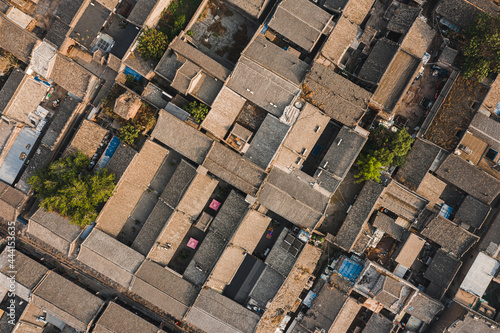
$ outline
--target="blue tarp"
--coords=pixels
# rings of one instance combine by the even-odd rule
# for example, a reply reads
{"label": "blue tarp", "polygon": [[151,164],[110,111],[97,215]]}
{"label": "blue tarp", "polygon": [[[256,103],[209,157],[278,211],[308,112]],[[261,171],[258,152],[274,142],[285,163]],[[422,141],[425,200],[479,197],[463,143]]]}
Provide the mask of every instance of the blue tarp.
{"label": "blue tarp", "polygon": [[356,282],[355,281],[361,272],[363,268],[364,267],[360,264],[348,258],[345,258],[342,263],[338,271],[340,275],[341,275],[352,282]]}
{"label": "blue tarp", "polygon": [[102,168],[105,168],[118,147],[121,141],[118,137],[114,136],[113,136],[106,149],[100,158],[96,166],[97,171],[98,170]]}
{"label": "blue tarp", "polygon": [[124,74],[128,75],[132,75],[136,81],[141,81],[142,77],[139,73],[135,71],[131,68],[127,66],[126,66],[123,72]]}

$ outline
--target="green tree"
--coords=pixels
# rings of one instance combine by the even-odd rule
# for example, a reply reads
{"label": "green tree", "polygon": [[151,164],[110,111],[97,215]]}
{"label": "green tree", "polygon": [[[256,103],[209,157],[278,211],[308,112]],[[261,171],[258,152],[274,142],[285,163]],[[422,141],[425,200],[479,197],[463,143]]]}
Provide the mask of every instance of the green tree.
{"label": "green tree", "polygon": [[200,123],[204,120],[207,115],[209,111],[209,107],[207,105],[194,101],[183,107],[184,110],[188,112],[192,115],[196,122]]}
{"label": "green tree", "polygon": [[491,72],[500,73],[500,17],[494,17],[485,13],[481,13],[476,16],[475,21],[470,25],[465,35],[465,44],[463,48],[463,52],[465,59],[463,67],[465,77],[475,77],[479,80],[483,79]]}
{"label": "green tree", "polygon": [[150,59],[158,59],[162,57],[168,46],[168,38],[163,32],[147,27],[143,33],[140,37],[137,49],[139,53],[143,58]]}
{"label": "green tree", "polygon": [[394,155],[391,165],[396,166],[401,166],[405,164],[406,160],[406,156],[410,150],[414,140],[411,136],[406,130],[403,129],[396,132],[390,141],[389,148]]}
{"label": "green tree", "polygon": [[382,164],[378,161],[376,157],[369,155],[361,155],[356,162],[358,168],[358,172],[355,176],[357,184],[358,183],[368,180],[373,180],[379,183],[381,173],[384,168]]}
{"label": "green tree", "polygon": [[140,129],[133,124],[132,123],[128,123],[120,128],[120,132],[119,137],[121,140],[130,145],[134,144],[140,133]]}
{"label": "green tree", "polygon": [[106,201],[112,194],[114,187],[114,175],[105,169],[100,170],[94,173],[86,170],[90,162],[86,155],[78,151],[64,158],[54,162],[45,169],[40,171],[29,179],[29,183],[35,192],[35,196],[41,200],[39,206],[50,212],[55,212],[70,219],[71,223],[84,227],[94,221],[97,216],[97,207]]}

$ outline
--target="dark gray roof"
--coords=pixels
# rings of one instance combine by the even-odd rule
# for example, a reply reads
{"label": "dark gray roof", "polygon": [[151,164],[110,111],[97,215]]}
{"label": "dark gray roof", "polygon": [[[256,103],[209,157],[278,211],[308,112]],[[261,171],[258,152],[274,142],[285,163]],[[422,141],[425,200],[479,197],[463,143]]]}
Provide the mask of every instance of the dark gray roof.
{"label": "dark gray roof", "polygon": [[488,143],[491,147],[497,151],[500,151],[500,136],[497,134],[500,133],[500,122],[495,119],[497,118],[487,116],[481,112],[477,112],[471,122],[468,129],[475,136]]}
{"label": "dark gray roof", "polygon": [[398,7],[391,18],[387,26],[388,30],[404,34],[407,32],[420,12],[421,9],[418,7],[412,7],[403,3],[399,3]]}
{"label": "dark gray roof", "polygon": [[178,274],[151,261],[146,260],[141,266],[137,272],[130,289],[131,293],[132,292],[176,318],[182,318],[188,308],[194,301],[199,289],[187,281],[182,279]]}
{"label": "dark gray roof", "polygon": [[438,169],[436,173],[445,180],[485,203],[489,205],[497,198],[500,192],[500,181],[466,161],[458,156],[452,154],[448,156]]}
{"label": "dark gray roof", "polygon": [[138,153],[132,148],[125,143],[121,143],[118,147],[106,166],[106,170],[107,169],[115,174],[115,182],[118,182],[121,177],[134,157]]}
{"label": "dark gray roof", "polygon": [[0,0],[0,12],[1,12],[5,14],[6,12],[11,6],[9,3],[3,0]]}
{"label": "dark gray roof", "polygon": [[248,207],[244,196],[232,190],[229,195],[224,202],[210,226],[210,230],[214,231],[221,235],[224,239],[229,240],[242,218],[246,211]]}
{"label": "dark gray roof", "polygon": [[310,331],[314,332],[316,328],[323,329],[328,332],[331,326],[342,308],[342,307],[347,299],[347,295],[342,292],[328,283],[325,283],[317,294],[317,297],[313,300],[311,308],[306,313],[300,324],[302,326]]}
{"label": "dark gray roof", "polygon": [[174,173],[159,198],[166,204],[172,208],[176,208],[183,195],[189,186],[191,182],[196,175],[196,169],[190,164],[183,159],[181,160],[174,172]]}
{"label": "dark gray roof", "polygon": [[132,245],[132,248],[144,255],[147,255],[151,248],[154,244],[162,229],[168,220],[170,216],[173,212],[173,209],[167,205],[161,200],[158,200],[155,206],[142,227],[139,232]]}
{"label": "dark gray roof", "polygon": [[464,254],[478,241],[479,237],[459,227],[441,215],[437,214],[425,228],[422,232],[422,235],[442,246],[445,251],[450,252],[455,256],[459,258]]}
{"label": "dark gray roof", "polygon": [[291,222],[301,227],[313,229],[321,217],[329,201],[329,197],[316,190],[307,182],[294,175],[286,173],[277,168],[273,168],[258,194],[258,201],[267,208],[285,218]]}
{"label": "dark gray roof", "polygon": [[407,154],[406,162],[398,171],[395,177],[397,181],[403,184],[412,190],[417,190],[420,184],[432,165],[439,153],[441,149],[436,146],[417,138],[408,155]]}
{"label": "dark gray roof", "polygon": [[208,137],[164,110],[160,110],[158,121],[151,135],[152,139],[156,139],[171,148],[198,164],[201,164],[207,155],[212,145],[212,140]]}
{"label": "dark gray roof", "polygon": [[219,143],[214,143],[203,164],[209,171],[221,179],[227,182],[243,192],[253,195],[255,195],[266,175],[264,171],[239,155],[239,154]]}
{"label": "dark gray roof", "polygon": [[271,42],[261,35],[258,35],[248,46],[244,51],[242,55],[250,59],[287,80],[297,85],[300,85],[306,75],[309,65],[291,53]]}
{"label": "dark gray roof", "polygon": [[226,1],[236,6],[255,18],[259,18],[260,15],[264,9],[264,7],[271,1],[267,0],[228,0]]}
{"label": "dark gray roof", "polygon": [[478,229],[481,227],[487,216],[490,210],[489,206],[481,202],[472,196],[468,195],[460,206],[454,217],[454,221],[458,223],[464,223]]}
{"label": "dark gray roof", "polygon": [[[47,33],[44,38],[44,41],[47,41],[53,44],[59,49],[62,45],[70,28],[68,24],[64,23],[61,19],[55,18],[50,27]],[[65,1],[61,4],[70,3],[72,1]]]}
{"label": "dark gray roof", "polygon": [[53,150],[59,141],[58,139],[61,137],[63,129],[67,126],[68,122],[79,103],[76,99],[66,96],[64,100],[60,105],[54,115],[50,120],[50,124],[45,133],[42,139],[41,143],[51,150]]}
{"label": "dark gray roof", "polygon": [[116,56],[117,58],[122,59],[132,44],[136,37],[140,33],[140,28],[130,23],[125,26],[125,27],[121,32],[114,45],[110,52],[112,54]]}
{"label": "dark gray roof", "polygon": [[444,305],[438,301],[431,298],[421,292],[417,292],[415,296],[410,300],[405,309],[406,313],[407,313],[425,322],[426,323],[430,323],[440,311],[444,309]]}
{"label": "dark gray roof", "polygon": [[[48,269],[36,261],[16,250],[14,261],[12,263],[12,256],[9,260],[9,253],[8,249],[5,249],[0,256],[0,271],[7,276],[9,276],[9,271],[15,271],[15,281],[30,290],[34,288],[48,270]],[[8,290],[10,286],[6,286]]]}
{"label": "dark gray roof", "polygon": [[[320,165],[324,173],[326,173],[335,178],[340,182],[342,181],[353,164],[368,138],[355,131],[343,126],[337,135],[335,140],[326,153]],[[333,193],[337,187],[332,188],[327,186],[325,187],[322,182],[318,183]]]}
{"label": "dark gray roof", "polygon": [[62,87],[79,98],[83,99],[87,91],[92,80],[95,76],[85,68],[61,54],[57,54],[51,61],[48,77]]}
{"label": "dark gray roof", "polygon": [[151,82],[149,82],[145,88],[141,96],[147,101],[154,106],[161,109],[161,108],[165,108],[167,105],[168,101],[163,98],[162,90]]}
{"label": "dark gray roof", "polygon": [[370,83],[374,84],[378,83],[384,73],[389,65],[392,59],[396,53],[398,49],[398,44],[385,38],[382,38],[378,40],[368,56],[361,69],[359,73],[359,78]]}
{"label": "dark gray roof", "polygon": [[384,188],[381,184],[376,183],[372,181],[368,181],[364,185],[361,191],[343,223],[335,239],[334,243],[341,248],[347,251],[349,251],[354,244],[357,237],[361,231],[363,226],[369,218],[376,203]]}
{"label": "dark gray roof", "polygon": [[88,49],[89,49],[92,43],[101,29],[104,23],[107,19],[111,13],[108,9],[98,2],[94,1],[91,1],[70,34],[69,37],[73,39]]}
{"label": "dark gray roof", "polygon": [[257,302],[260,307],[265,308],[267,304],[276,294],[283,283],[285,279],[280,273],[269,266],[266,265],[263,271],[249,295],[251,299]]}
{"label": "dark gray roof", "polygon": [[142,26],[155,6],[158,1],[159,0],[138,0],[129,15],[128,18],[129,21],[138,25],[138,26]]}
{"label": "dark gray roof", "polygon": [[55,15],[64,23],[68,25],[70,25],[70,24],[84,1],[85,0],[66,0],[62,2],[61,2],[57,8]]}
{"label": "dark gray roof", "polygon": [[462,264],[461,261],[449,255],[441,249],[439,249],[432,259],[431,263],[427,269],[424,273],[424,277],[439,287],[440,293],[436,295],[431,294],[429,295],[439,299],[441,295],[445,292],[457,273]]}
{"label": "dark gray roof", "polygon": [[284,228],[275,242],[265,260],[266,265],[274,269],[284,277],[288,276],[296,261],[296,257],[287,250],[282,245],[285,238],[289,232],[289,228]]}
{"label": "dark gray roof", "polygon": [[154,325],[148,322],[142,318],[127,310],[113,302],[110,302],[105,310],[97,322],[93,332],[98,333],[158,333],[159,329]]}
{"label": "dark gray roof", "polygon": [[310,53],[311,51],[328,24],[330,23],[332,16],[321,8],[306,0],[283,0],[278,6],[269,23],[269,27]]}
{"label": "dark gray roof", "polygon": [[289,130],[290,126],[281,122],[278,118],[268,113],[252,140],[248,149],[244,155],[245,157],[264,170],[268,167],[279,148]]}
{"label": "dark gray roof", "polygon": [[22,62],[29,63],[31,54],[36,42],[39,41],[37,37],[31,33],[15,24],[5,17],[4,13],[0,13],[0,47],[11,53]]}
{"label": "dark gray roof", "polygon": [[303,89],[313,92],[314,105],[318,106],[324,112],[333,119],[347,126],[355,126],[365,112],[372,94],[364,89],[338,74],[331,68],[327,67],[315,62],[304,82]]}
{"label": "dark gray roof", "polygon": [[381,315],[377,313],[373,313],[362,332],[365,333],[386,333],[391,332],[393,326],[392,321]]}
{"label": "dark gray roof", "polygon": [[2,114],[5,108],[13,96],[18,87],[23,79],[25,74],[21,69],[16,69],[12,71],[9,77],[0,91],[0,114]]}
{"label": "dark gray roof", "polygon": [[32,300],[33,304],[43,308],[45,311],[54,315],[75,329],[82,331],[86,331],[88,326],[99,310],[103,306],[104,302],[89,292],[54,272],[50,271],[35,289],[33,292]]}
{"label": "dark gray roof", "polygon": [[398,241],[402,241],[405,229],[397,224],[395,223],[395,219],[390,217],[382,212],[378,211],[375,216],[375,218],[373,222],[373,226],[383,231]]}
{"label": "dark gray roof", "polygon": [[234,333],[249,333],[254,332],[256,326],[259,320],[259,315],[249,310],[232,300],[210,289],[203,289],[200,293],[195,303],[185,318],[186,321],[204,331],[209,332]]}
{"label": "dark gray roof", "polygon": [[473,21],[476,15],[485,10],[491,14],[497,14],[499,11],[499,7],[491,1],[474,1],[452,0],[441,0],[435,10],[437,14],[444,17],[456,25],[466,30]]}
{"label": "dark gray roof", "polygon": [[44,169],[49,163],[52,157],[53,153],[50,149],[42,145],[40,145],[32,156],[28,165],[24,170],[16,186],[19,190],[26,194],[30,191],[31,187],[28,183],[28,181],[34,174],[40,170]]}
{"label": "dark gray roof", "polygon": [[241,57],[230,78],[227,83],[227,87],[236,92],[240,95],[277,117],[281,116],[286,106],[290,104],[296,95],[300,93],[299,85],[291,82],[285,79],[279,75],[246,57]]}

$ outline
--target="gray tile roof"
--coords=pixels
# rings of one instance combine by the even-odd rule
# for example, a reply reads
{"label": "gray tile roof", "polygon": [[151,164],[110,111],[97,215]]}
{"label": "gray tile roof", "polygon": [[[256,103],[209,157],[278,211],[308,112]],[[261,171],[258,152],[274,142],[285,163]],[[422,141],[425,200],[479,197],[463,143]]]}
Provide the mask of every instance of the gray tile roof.
{"label": "gray tile roof", "polygon": [[427,173],[441,150],[440,148],[417,138],[408,155],[407,154],[406,162],[398,171],[395,177],[396,180],[412,190],[417,190],[423,179]]}
{"label": "gray tile roof", "polygon": [[86,331],[90,323],[104,303],[103,301],[89,292],[52,271],[50,271],[36,288],[33,292],[32,300],[33,304],[43,308],[47,312],[57,317],[70,326],[81,331]]}
{"label": "gray tile roof", "polygon": [[401,3],[394,13],[389,22],[387,26],[388,30],[404,34],[408,31],[421,10],[420,8],[414,7]]}
{"label": "gray tile roof", "polygon": [[162,98],[163,94],[161,89],[152,83],[150,81],[145,88],[141,96],[147,101],[151,104],[158,108],[165,108],[168,102],[164,99]]}
{"label": "gray tile roof", "polygon": [[142,26],[155,6],[158,1],[159,0],[138,0],[129,15],[128,18],[129,21],[137,25]]}
{"label": "gray tile roof", "polygon": [[269,23],[269,27],[310,53],[311,49],[312,50],[319,38],[331,21],[332,16],[321,8],[306,0],[283,0],[278,6]]}
{"label": "gray tile roof", "polygon": [[264,308],[267,304],[276,294],[283,283],[285,279],[279,272],[270,267],[267,264],[263,271],[249,295],[251,299],[257,302],[260,307]]}
{"label": "gray tile roof", "polygon": [[229,240],[242,218],[246,211],[248,207],[248,203],[245,202],[245,197],[237,192],[232,190],[229,195],[226,199],[212,222],[209,229],[214,231],[221,235],[224,239]]}
{"label": "gray tile roof", "polygon": [[268,0],[228,0],[226,1],[236,6],[255,18],[259,18],[259,17],[262,13],[265,7],[270,1]]}
{"label": "gray tile roof", "polygon": [[59,106],[57,110],[53,116],[50,120],[50,123],[42,139],[41,143],[51,150],[53,150],[59,142],[60,137],[63,133],[63,129],[68,125],[72,115],[79,103],[76,99],[66,96],[63,102]]}
{"label": "gray tile roof", "polygon": [[118,182],[121,177],[132,160],[137,153],[133,148],[122,142],[118,147],[106,166],[106,170],[107,169],[115,174],[115,182]]}
{"label": "gray tile roof", "polygon": [[427,238],[442,246],[445,251],[450,252],[455,256],[459,258],[467,252],[479,239],[479,237],[459,227],[441,215],[437,214],[425,228],[422,232],[422,235]]}
{"label": "gray tile roof", "polygon": [[365,61],[359,73],[359,78],[372,84],[375,84],[379,82],[382,76],[388,67],[392,59],[396,53],[398,49],[398,44],[392,41],[385,38],[382,38],[378,40]]}
{"label": "gray tile roof", "polygon": [[500,151],[500,137],[498,133],[500,133],[500,122],[495,119],[496,118],[486,116],[486,115],[478,111],[474,116],[468,130],[473,133],[473,135],[488,143],[491,147],[497,151]]}
{"label": "gray tile roof", "polygon": [[136,315],[132,312],[125,309],[119,305],[111,301],[104,312],[96,323],[93,333],[158,333],[159,329],[154,325],[148,322],[142,318]]}
{"label": "gray tile roof", "polygon": [[[9,251],[5,248],[0,257],[0,271],[7,276],[9,276],[9,271],[15,271],[15,281],[30,290],[33,289],[46,273],[48,269],[36,261],[18,251],[15,254],[15,259],[13,263],[14,268],[10,267],[11,263],[8,262],[12,260],[12,256],[9,260]],[[3,285],[8,289],[10,287]]]}
{"label": "gray tile roof", "polygon": [[278,118],[270,114],[267,114],[264,120],[251,141],[250,146],[244,155],[248,159],[261,168],[265,170],[269,165],[273,159],[290,128],[287,124],[282,123]]}
{"label": "gray tile roof", "polygon": [[466,161],[458,156],[452,154],[448,156],[435,173],[446,181],[452,184],[485,203],[489,205],[497,198],[500,193],[500,181]]}
{"label": "gray tile roof", "polygon": [[363,333],[387,333],[391,331],[393,326],[392,321],[381,315],[377,313],[373,313],[362,332]]}
{"label": "gray tile roof", "polygon": [[249,333],[254,332],[256,326],[259,320],[259,316],[232,300],[210,289],[203,289],[192,308],[190,310],[185,319],[189,323],[206,332],[235,333]]}
{"label": "gray tile roof", "polygon": [[163,202],[172,208],[176,208],[182,197],[189,186],[189,185],[196,175],[196,168],[194,167],[183,159],[181,159],[172,176],[162,193],[161,192],[160,198]]}
{"label": "gray tile roof", "polygon": [[111,12],[105,7],[100,3],[95,1],[91,1],[83,13],[70,34],[69,37],[73,39],[88,49],[90,49],[91,44],[97,36],[105,22],[109,16]]}
{"label": "gray tile roof", "polygon": [[396,182],[391,182],[387,187],[383,194],[381,194],[380,199],[378,203],[383,207],[387,209],[401,217],[405,218],[407,220],[412,222],[416,220],[420,213],[428,203],[428,201],[412,192],[409,191]]}
{"label": "gray tile roof", "polygon": [[377,211],[373,223],[373,227],[380,229],[398,241],[402,241],[405,229],[394,222],[396,220],[381,212]]}
{"label": "gray tile roof", "polygon": [[363,226],[369,218],[376,203],[379,197],[385,188],[381,185],[372,181],[368,181],[364,185],[361,191],[343,223],[335,239],[334,243],[341,248],[347,251],[351,249],[361,231]]}
{"label": "gray tile roof", "polygon": [[454,217],[454,221],[458,223],[464,223],[478,229],[481,227],[487,216],[490,211],[490,207],[471,196],[469,194],[460,206]]}
{"label": "gray tile roof", "polygon": [[25,73],[20,69],[16,69],[12,71],[9,77],[0,91],[0,114],[2,114],[5,108],[13,96],[20,84],[24,77]]}
{"label": "gray tile roof", "polygon": [[201,164],[207,155],[212,144],[212,140],[208,137],[164,110],[160,110],[158,121],[151,135],[152,138],[159,141],[198,164]]}
{"label": "gray tile roof", "polygon": [[303,86],[314,93],[312,98],[317,106],[329,116],[333,119],[347,126],[354,126],[361,118],[365,112],[372,94],[364,89],[338,74],[331,68],[315,63],[310,71],[307,75]]}
{"label": "gray tile roof", "polygon": [[282,245],[285,238],[289,232],[289,228],[284,228],[275,242],[265,260],[266,265],[272,268],[282,275],[283,277],[287,277],[294,265],[296,260],[296,256],[292,255],[289,251],[285,249]]}
{"label": "gray tile roof", "polygon": [[28,64],[29,62],[32,51],[38,39],[35,35],[20,27],[12,22],[2,13],[0,13],[0,47],[11,53],[22,62]]}
{"label": "gray tile roof", "polygon": [[453,280],[458,271],[462,264],[461,261],[449,255],[441,249],[439,249],[432,259],[432,260],[426,271],[424,273],[424,277],[429,280],[434,284],[438,286],[441,292],[441,295],[430,295],[439,299],[440,297],[447,289]]}
{"label": "gray tile roof", "polygon": [[60,3],[56,10],[55,15],[57,17],[64,23],[67,25],[70,25],[74,17],[80,8],[84,0],[67,0]]}
{"label": "gray tile roof", "polygon": [[405,308],[405,312],[421,320],[426,323],[430,323],[440,311],[444,309],[444,305],[438,301],[431,298],[421,292],[417,292],[413,298],[409,302]]}
{"label": "gray tile roof", "polygon": [[76,96],[82,99],[85,97],[90,85],[96,77],[90,72],[75,62],[64,56],[59,54],[57,54],[51,61],[48,77],[56,83]]}
{"label": "gray tile roof", "polygon": [[473,21],[476,15],[484,11],[492,14],[500,12],[499,6],[493,3],[495,2],[485,1],[474,1],[452,0],[441,0],[435,10],[437,14],[444,17],[456,25],[465,30]]}
{"label": "gray tile roof", "polygon": [[312,188],[309,183],[291,174],[286,173],[277,168],[273,168],[258,194],[258,201],[267,208],[285,218],[291,222],[301,227],[313,229],[321,217],[329,201],[329,197]]}
{"label": "gray tile roof", "polygon": [[221,179],[227,182],[242,191],[248,194],[255,195],[266,175],[264,171],[239,155],[239,154],[219,143],[214,143],[203,164],[209,171]]}
{"label": "gray tile roof", "polygon": [[40,145],[32,156],[28,165],[24,170],[21,177],[15,187],[27,195],[31,188],[31,187],[28,183],[28,181],[34,174],[40,170],[44,169],[49,163],[53,156],[53,152],[45,146]]}
{"label": "gray tile roof", "polygon": [[128,288],[132,278],[132,274],[136,271],[144,260],[144,256],[109,235],[98,229],[94,228],[90,234],[81,245],[77,259],[81,262],[126,288]]}

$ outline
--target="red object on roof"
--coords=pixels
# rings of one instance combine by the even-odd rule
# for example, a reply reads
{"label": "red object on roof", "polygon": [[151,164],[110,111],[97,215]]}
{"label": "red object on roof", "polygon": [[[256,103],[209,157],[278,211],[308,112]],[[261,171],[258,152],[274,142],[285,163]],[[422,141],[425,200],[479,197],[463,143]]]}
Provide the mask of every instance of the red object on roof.
{"label": "red object on roof", "polygon": [[197,239],[191,238],[190,238],[187,244],[187,246],[193,249],[196,249],[197,245],[198,245],[199,241],[195,240]]}
{"label": "red object on roof", "polygon": [[214,209],[212,210],[218,211],[219,207],[220,209],[221,203],[214,199],[213,199],[210,205],[209,204],[209,208]]}

